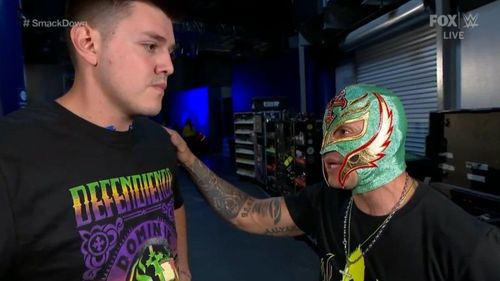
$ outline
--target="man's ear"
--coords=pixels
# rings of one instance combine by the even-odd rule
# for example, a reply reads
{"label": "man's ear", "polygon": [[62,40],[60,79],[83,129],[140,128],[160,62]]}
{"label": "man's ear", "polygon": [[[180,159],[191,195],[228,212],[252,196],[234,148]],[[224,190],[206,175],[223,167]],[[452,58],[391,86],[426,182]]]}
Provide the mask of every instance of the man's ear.
{"label": "man's ear", "polygon": [[97,31],[86,24],[72,26],[70,33],[70,37],[75,50],[75,55],[81,57],[82,60],[88,63],[93,66],[96,66],[98,62],[97,55],[97,50],[99,34]]}

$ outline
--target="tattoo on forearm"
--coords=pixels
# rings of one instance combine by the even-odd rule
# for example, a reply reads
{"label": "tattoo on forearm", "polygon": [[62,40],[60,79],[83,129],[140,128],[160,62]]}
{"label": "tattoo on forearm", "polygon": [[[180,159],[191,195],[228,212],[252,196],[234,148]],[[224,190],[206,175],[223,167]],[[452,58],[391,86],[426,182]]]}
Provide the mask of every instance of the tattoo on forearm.
{"label": "tattoo on forearm", "polygon": [[268,215],[272,218],[274,225],[278,224],[280,222],[281,218],[281,210],[280,199],[278,198],[273,198],[271,199],[259,202],[255,202],[255,203],[252,208],[252,213],[254,213],[258,214],[262,216],[266,216]]}
{"label": "tattoo on forearm", "polygon": [[210,205],[220,214],[225,218],[230,220],[236,218],[240,211],[248,200],[249,196],[225,181],[219,178],[212,172],[197,158],[194,163],[187,168],[193,179],[198,186],[200,190],[205,196]]}
{"label": "tattoo on forearm", "polygon": [[249,198],[245,203],[244,206],[241,211],[241,217],[245,217],[249,216],[251,211],[252,211],[252,207],[255,201],[253,198]]}
{"label": "tattoo on forearm", "polygon": [[296,231],[299,229],[295,226],[287,226],[285,227],[277,227],[265,229],[265,230],[264,234],[269,235],[278,235],[295,231]]}

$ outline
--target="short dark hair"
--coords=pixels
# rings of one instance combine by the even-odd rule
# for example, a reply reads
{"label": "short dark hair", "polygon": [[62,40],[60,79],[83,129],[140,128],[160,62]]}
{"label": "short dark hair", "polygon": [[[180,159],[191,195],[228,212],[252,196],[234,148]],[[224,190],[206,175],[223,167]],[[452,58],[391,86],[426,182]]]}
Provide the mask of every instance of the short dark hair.
{"label": "short dark hair", "polygon": [[[170,18],[174,20],[180,17],[180,4],[181,0],[68,0],[66,4],[65,15],[65,19],[66,19],[72,22],[85,23],[100,30],[105,36],[115,28],[117,23],[128,15],[131,5],[135,2],[140,2],[149,4],[160,9]],[[75,64],[75,51],[71,40],[70,33],[71,27],[68,27],[66,31],[66,38],[69,54]]]}

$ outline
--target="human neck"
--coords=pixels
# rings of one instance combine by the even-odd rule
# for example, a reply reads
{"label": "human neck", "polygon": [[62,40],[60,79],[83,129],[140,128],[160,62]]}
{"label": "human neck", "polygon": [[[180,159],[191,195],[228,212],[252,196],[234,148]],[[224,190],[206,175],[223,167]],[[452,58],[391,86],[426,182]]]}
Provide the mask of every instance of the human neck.
{"label": "human neck", "polygon": [[406,177],[408,177],[406,193],[406,195],[400,207],[402,207],[411,197],[413,195],[414,189],[413,179],[405,172],[400,175],[390,182],[374,190],[365,193],[353,194],[353,199],[357,208],[364,213],[374,216],[381,216],[388,215],[393,209],[402,197],[403,195],[405,185]]}
{"label": "human neck", "polygon": [[91,123],[104,128],[112,126],[118,131],[125,131],[129,130],[133,120],[131,116],[128,116],[115,107],[106,97],[102,90],[96,87],[88,86],[94,83],[84,83],[76,78],[72,88],[64,95],[56,100],[59,104],[75,114]]}

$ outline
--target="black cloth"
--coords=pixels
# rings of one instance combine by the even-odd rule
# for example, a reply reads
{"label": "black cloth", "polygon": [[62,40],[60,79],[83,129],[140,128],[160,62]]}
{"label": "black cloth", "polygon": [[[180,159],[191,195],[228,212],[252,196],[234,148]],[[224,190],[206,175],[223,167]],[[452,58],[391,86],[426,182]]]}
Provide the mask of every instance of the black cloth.
{"label": "black cloth", "polygon": [[[466,212],[442,195],[426,185],[420,184],[411,199],[394,215],[379,238],[365,256],[365,280],[396,281],[413,281],[462,280],[500,281],[500,232],[498,228],[480,221]],[[324,183],[307,187],[297,194],[285,197],[287,206],[293,220],[300,229],[317,239],[321,260],[322,280],[343,280],[339,270],[344,270],[346,258],[342,242],[344,233],[344,219],[351,192],[327,187]],[[353,204],[351,223],[351,233],[350,244],[351,252],[381,225],[386,217],[373,217],[362,212]],[[370,241],[361,248],[365,249]]]}
{"label": "black cloth", "polygon": [[[176,235],[174,219],[174,209],[182,206],[183,202],[176,184],[176,153],[167,133],[158,125],[149,119],[141,117],[134,120],[133,128],[127,132],[118,132],[99,127],[80,118],[55,102],[25,108],[5,117],[0,122],[0,280],[126,280],[132,274],[154,276],[154,266],[171,262],[176,256]],[[145,264],[150,253],[155,254],[152,264]]]}

